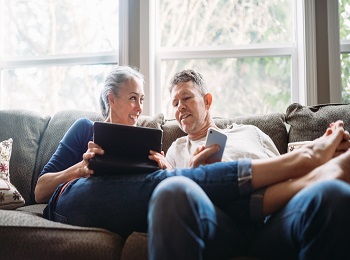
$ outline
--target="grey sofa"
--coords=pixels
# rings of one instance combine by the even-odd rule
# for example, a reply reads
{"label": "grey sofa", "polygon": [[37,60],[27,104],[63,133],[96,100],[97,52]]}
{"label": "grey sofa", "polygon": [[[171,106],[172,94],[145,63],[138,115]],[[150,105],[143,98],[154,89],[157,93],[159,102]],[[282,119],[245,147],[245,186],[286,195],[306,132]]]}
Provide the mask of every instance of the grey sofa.
{"label": "grey sofa", "polygon": [[[46,163],[54,152],[64,134],[74,121],[81,117],[87,117],[94,121],[102,120],[101,116],[97,113],[82,111],[62,111],[51,117],[24,110],[0,110],[0,142],[9,138],[13,138],[13,146],[10,164],[10,176],[11,182],[18,190],[25,200],[25,205],[14,210],[0,210],[0,245],[2,259],[143,259],[147,259],[147,234],[135,232],[124,242],[119,235],[100,228],[87,228],[57,223],[42,218],[42,214],[45,204],[35,204],[33,191],[39,174]],[[287,152],[288,143],[315,139],[323,134],[330,122],[340,119],[345,120],[345,129],[350,130],[350,104],[330,104],[308,107],[297,104],[291,104],[285,113],[274,113],[263,115],[254,115],[229,118],[215,118],[215,123],[223,129],[233,123],[251,124],[258,127],[272,138],[281,154]],[[179,128],[175,120],[166,120],[161,114],[153,117],[146,116],[140,117],[139,124],[143,126],[159,128],[163,129],[163,149],[165,153],[173,141],[184,134]]]}

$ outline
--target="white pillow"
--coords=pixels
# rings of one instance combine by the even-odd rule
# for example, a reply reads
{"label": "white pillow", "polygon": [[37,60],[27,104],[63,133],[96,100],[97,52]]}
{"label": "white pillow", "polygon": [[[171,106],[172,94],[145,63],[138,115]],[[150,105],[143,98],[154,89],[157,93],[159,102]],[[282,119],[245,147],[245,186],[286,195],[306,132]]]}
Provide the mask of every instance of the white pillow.
{"label": "white pillow", "polygon": [[10,157],[11,159],[12,145],[13,141],[11,137],[10,139],[0,142],[0,179],[10,181],[9,167]]}
{"label": "white pillow", "polygon": [[13,141],[11,137],[10,139],[0,142],[0,209],[15,209],[25,204],[25,201],[22,196],[18,191],[15,186],[10,183],[10,175],[9,164],[11,156],[12,150],[12,145]]}
{"label": "white pillow", "polygon": [[9,210],[11,209],[15,209],[24,205],[25,201],[21,195],[15,187],[11,183],[6,180],[0,179],[0,209],[5,209]]}

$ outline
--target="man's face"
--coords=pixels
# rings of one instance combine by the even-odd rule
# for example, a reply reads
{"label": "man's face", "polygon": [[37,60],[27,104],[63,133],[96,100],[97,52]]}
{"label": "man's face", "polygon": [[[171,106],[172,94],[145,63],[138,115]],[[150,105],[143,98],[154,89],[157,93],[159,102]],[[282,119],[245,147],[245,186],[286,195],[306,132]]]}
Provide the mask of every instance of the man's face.
{"label": "man's face", "polygon": [[195,135],[199,131],[206,127],[209,121],[208,109],[211,106],[206,104],[205,99],[200,93],[198,89],[192,81],[186,82],[181,82],[173,88],[171,93],[172,103],[174,109],[175,117],[179,124],[182,129],[185,133]]}

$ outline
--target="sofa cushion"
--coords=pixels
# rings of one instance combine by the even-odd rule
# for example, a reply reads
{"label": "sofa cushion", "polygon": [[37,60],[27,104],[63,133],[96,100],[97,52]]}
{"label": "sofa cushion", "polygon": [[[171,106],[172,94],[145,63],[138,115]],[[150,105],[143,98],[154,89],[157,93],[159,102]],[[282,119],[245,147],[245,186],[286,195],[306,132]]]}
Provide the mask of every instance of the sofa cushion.
{"label": "sofa cushion", "polygon": [[148,127],[152,128],[161,129],[161,126],[164,122],[164,115],[160,113],[155,116],[141,116],[139,117],[137,125],[140,126],[144,127]]}
{"label": "sofa cushion", "polygon": [[232,118],[227,119],[223,118],[215,118],[214,121],[216,125],[220,128],[226,128],[230,125],[234,123],[238,124],[253,125],[257,127],[266,134],[270,137],[275,144],[279,152],[282,154],[287,152],[287,146],[288,134],[287,129],[285,123],[285,118],[284,114],[280,113],[272,113],[264,115],[262,114],[253,115],[239,116]]}
{"label": "sofa cushion", "polygon": [[[285,118],[283,114],[279,113],[273,113],[265,115],[257,115],[239,116],[231,118],[214,118],[214,122],[219,128],[223,129],[228,127],[234,123],[239,124],[253,125],[257,127],[270,137],[273,141],[281,154],[287,152],[287,147],[288,135],[286,127],[284,123]],[[174,140],[182,136],[186,135],[179,127],[177,122],[174,118],[173,120],[166,120],[162,128],[164,130],[163,149],[166,152]]]}
{"label": "sofa cushion", "polygon": [[50,221],[28,212],[0,210],[0,242],[1,248],[7,248],[1,251],[1,259],[100,259],[120,259],[123,241],[119,235],[100,228],[93,228],[79,227]]}
{"label": "sofa cushion", "polygon": [[0,135],[0,141],[12,138],[13,140],[12,151],[10,163],[10,176],[11,182],[18,190],[27,203],[30,201],[31,188],[31,183],[35,165],[39,145],[42,135],[45,130],[50,118],[49,116],[42,116],[37,113],[26,110],[0,110],[0,124],[1,128]]}
{"label": "sofa cushion", "polygon": [[146,233],[137,232],[133,232],[127,239],[123,247],[121,256],[121,260],[137,260],[148,259],[148,237]]}
{"label": "sofa cushion", "polygon": [[334,122],[340,119],[344,121],[344,126],[346,130],[350,131],[350,104],[326,104],[311,106],[305,106],[295,103],[289,106],[286,111],[286,123],[290,124],[289,138],[288,142],[310,141],[315,139],[323,135],[325,131],[329,126],[331,122]]}
{"label": "sofa cushion", "polygon": [[[13,210],[0,210],[0,246],[7,249],[1,252],[1,259],[120,259],[121,251],[123,244],[122,238],[116,234],[100,228],[91,228],[74,226],[50,221],[28,212]],[[26,206],[27,209],[32,206]]]}

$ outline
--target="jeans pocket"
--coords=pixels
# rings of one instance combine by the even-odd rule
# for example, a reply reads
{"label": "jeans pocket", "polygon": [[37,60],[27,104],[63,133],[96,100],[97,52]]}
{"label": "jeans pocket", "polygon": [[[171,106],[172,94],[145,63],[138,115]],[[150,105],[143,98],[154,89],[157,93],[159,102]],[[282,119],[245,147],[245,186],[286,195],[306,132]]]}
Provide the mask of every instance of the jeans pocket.
{"label": "jeans pocket", "polygon": [[59,214],[55,211],[53,213],[53,220],[56,222],[65,223],[63,224],[68,224],[68,218]]}

